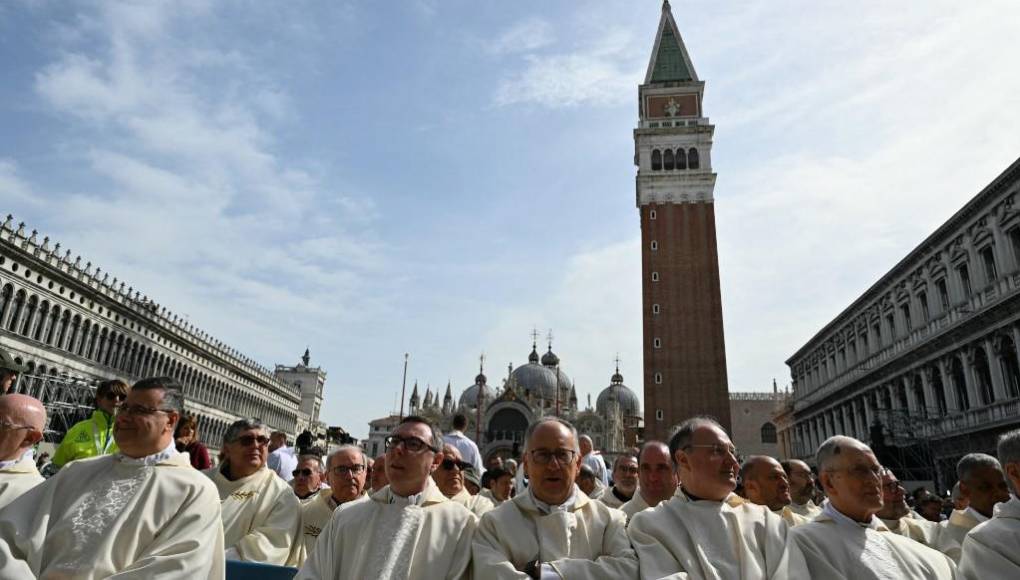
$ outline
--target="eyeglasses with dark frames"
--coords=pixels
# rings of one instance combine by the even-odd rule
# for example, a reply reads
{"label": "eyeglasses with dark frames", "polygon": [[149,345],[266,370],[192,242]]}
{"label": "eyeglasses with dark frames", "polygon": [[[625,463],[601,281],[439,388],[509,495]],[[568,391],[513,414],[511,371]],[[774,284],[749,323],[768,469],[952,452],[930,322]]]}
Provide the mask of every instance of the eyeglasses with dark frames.
{"label": "eyeglasses with dark frames", "polygon": [[473,467],[471,463],[463,461],[459,461],[451,459],[444,459],[441,463],[441,467],[445,470],[449,471],[454,469],[456,466],[461,472],[465,471]]}
{"label": "eyeglasses with dark frames", "polygon": [[268,436],[262,435],[257,436],[250,434],[235,438],[232,442],[234,443],[238,443],[243,446],[247,447],[255,444],[259,447],[267,446],[271,440]]}
{"label": "eyeglasses with dark frames", "polygon": [[347,475],[354,476],[360,473],[366,469],[364,465],[356,464],[357,465],[345,466],[347,465],[334,466],[331,470],[333,474],[338,476]]}
{"label": "eyeglasses with dark frames", "polygon": [[315,472],[309,468],[300,468],[292,471],[292,476],[296,478],[296,477],[300,476],[309,477]]}
{"label": "eyeglasses with dark frames", "polygon": [[560,465],[565,465],[573,462],[577,453],[574,450],[561,448],[552,450],[546,449],[538,449],[530,451],[531,458],[536,464],[543,465],[548,464],[555,459]]}
{"label": "eyeglasses with dark frames", "polygon": [[115,409],[115,415],[120,416],[150,416],[159,413],[166,413],[177,412],[171,409],[162,409],[155,407],[151,407],[140,405],[121,405]]}
{"label": "eyeglasses with dark frames", "polygon": [[390,435],[385,440],[385,446],[386,450],[394,449],[402,445],[407,452],[414,453],[421,453],[427,450],[437,453],[439,450],[420,438],[412,436],[407,437],[403,437],[395,435]]}

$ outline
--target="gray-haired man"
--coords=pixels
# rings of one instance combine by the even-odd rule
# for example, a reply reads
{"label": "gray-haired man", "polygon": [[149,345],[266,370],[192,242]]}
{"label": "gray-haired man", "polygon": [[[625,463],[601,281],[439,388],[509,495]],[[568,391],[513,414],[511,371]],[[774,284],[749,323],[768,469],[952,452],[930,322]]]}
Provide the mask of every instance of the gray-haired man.
{"label": "gray-haired man", "polygon": [[299,520],[299,501],[288,484],[266,466],[269,438],[268,428],[256,419],[241,419],[230,425],[224,436],[223,445],[224,459],[220,466],[204,471],[216,485],[220,496],[227,558],[232,559],[282,565],[288,561]]}
{"label": "gray-haired man", "polygon": [[1008,432],[1000,437],[997,450],[998,458],[1005,471],[1013,492],[1008,502],[998,505],[991,520],[976,526],[969,532],[963,545],[960,570],[965,578],[979,580],[998,578],[1020,578],[1020,556],[1017,551],[1020,546],[1020,501],[1016,494],[1020,487],[1020,429]]}
{"label": "gray-haired man", "polygon": [[1009,501],[1009,490],[1004,477],[1001,465],[997,459],[984,453],[971,453],[961,458],[957,465],[957,472],[961,496],[968,500],[968,507],[962,510],[954,510],[948,519],[940,523],[940,529],[935,547],[958,562],[961,556],[964,540],[969,532],[979,524],[989,520],[992,516],[995,504]]}

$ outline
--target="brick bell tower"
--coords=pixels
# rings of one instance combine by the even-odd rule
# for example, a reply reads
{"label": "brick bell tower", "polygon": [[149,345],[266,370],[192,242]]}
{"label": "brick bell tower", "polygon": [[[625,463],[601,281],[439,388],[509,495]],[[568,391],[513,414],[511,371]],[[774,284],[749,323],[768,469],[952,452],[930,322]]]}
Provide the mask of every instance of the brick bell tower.
{"label": "brick bell tower", "polygon": [[636,199],[640,215],[642,242],[644,380],[645,414],[644,439],[667,440],[676,424],[693,415],[713,415],[727,430],[731,429],[713,195],[716,177],[711,164],[711,150],[714,128],[702,110],[704,82],[699,79],[674,20],[668,0],[665,1],[644,83],[639,87],[639,126],[635,129]]}

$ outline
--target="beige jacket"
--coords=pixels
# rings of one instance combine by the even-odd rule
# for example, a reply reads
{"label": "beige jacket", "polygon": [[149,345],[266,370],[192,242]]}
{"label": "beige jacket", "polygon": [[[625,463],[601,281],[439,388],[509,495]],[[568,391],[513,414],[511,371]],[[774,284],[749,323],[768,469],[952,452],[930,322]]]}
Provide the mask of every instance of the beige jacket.
{"label": "beige jacket", "polygon": [[26,455],[16,463],[0,470],[0,508],[5,506],[26,492],[46,480],[38,472],[34,459]]}

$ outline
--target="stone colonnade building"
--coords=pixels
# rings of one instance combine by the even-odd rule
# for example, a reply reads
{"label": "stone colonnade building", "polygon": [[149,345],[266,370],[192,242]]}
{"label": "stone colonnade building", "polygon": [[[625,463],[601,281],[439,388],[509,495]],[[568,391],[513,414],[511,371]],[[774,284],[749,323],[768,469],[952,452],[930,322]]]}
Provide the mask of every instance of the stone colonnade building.
{"label": "stone colonnade building", "polygon": [[[305,429],[325,435],[325,427],[318,421],[326,372],[310,365],[308,350],[298,366],[269,369],[199,329],[117,279],[61,249],[60,244],[51,245],[48,237],[39,240],[36,230],[26,234],[24,223],[13,226],[11,215],[0,226],[0,347],[6,350],[29,371],[19,381],[17,390],[55,399],[42,401],[49,407],[67,406],[67,400],[57,400],[66,389],[42,389],[52,376],[88,388],[101,381],[116,378],[131,383],[143,377],[167,375],[178,379],[185,389],[186,413],[198,418],[200,438],[216,451],[228,426],[240,417],[258,417],[274,428],[293,435]],[[92,406],[91,394],[76,401]]]}
{"label": "stone colonnade building", "polygon": [[777,415],[781,447],[793,456],[809,460],[819,444],[833,434],[847,434],[870,442],[883,462],[901,470],[900,479],[934,480],[943,491],[955,481],[955,462],[966,452],[994,452],[997,434],[1020,425],[1020,211],[1020,159],[1017,160],[786,361],[793,379],[793,396],[788,406]]}

